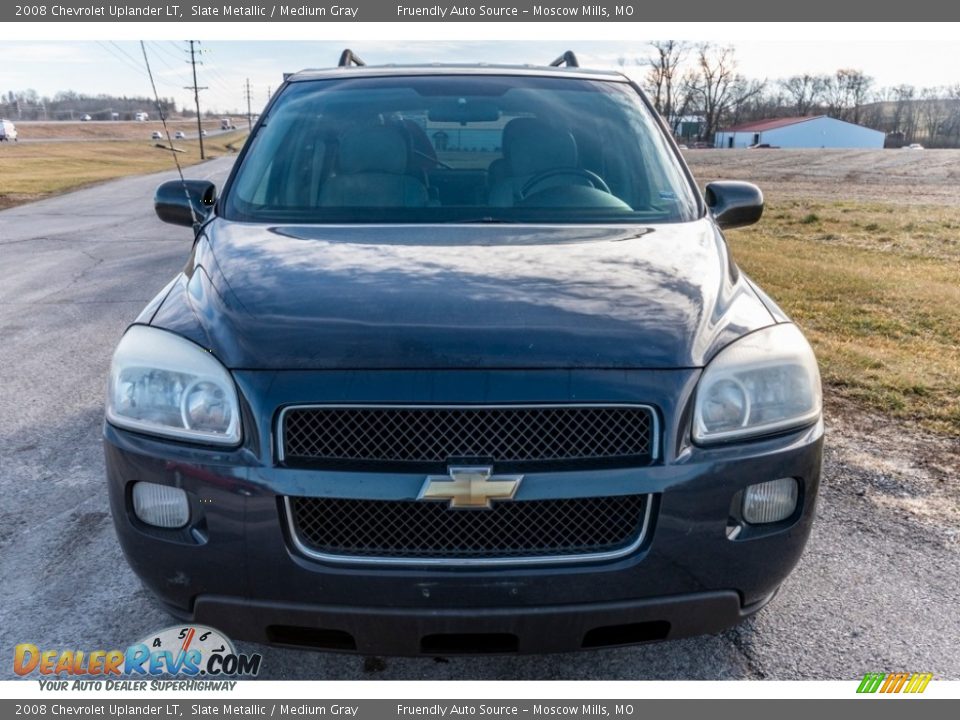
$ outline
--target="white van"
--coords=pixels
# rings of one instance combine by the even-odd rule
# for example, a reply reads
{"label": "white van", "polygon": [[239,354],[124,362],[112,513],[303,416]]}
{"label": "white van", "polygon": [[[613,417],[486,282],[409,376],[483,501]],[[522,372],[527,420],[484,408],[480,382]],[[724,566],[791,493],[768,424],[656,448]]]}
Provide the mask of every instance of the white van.
{"label": "white van", "polygon": [[17,141],[18,135],[15,125],[12,121],[4,119],[0,119],[0,141]]}

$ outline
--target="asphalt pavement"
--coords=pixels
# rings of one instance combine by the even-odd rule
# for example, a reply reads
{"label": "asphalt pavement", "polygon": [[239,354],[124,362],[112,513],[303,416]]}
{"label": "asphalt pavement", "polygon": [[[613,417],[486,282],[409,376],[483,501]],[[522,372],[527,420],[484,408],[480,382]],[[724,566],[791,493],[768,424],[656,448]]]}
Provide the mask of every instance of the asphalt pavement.
{"label": "asphalt pavement", "polygon": [[[105,383],[111,353],[125,327],[184,264],[191,245],[190,230],[161,224],[152,211],[152,189],[173,173],[125,179],[0,212],[0,658],[0,678],[13,677],[10,659],[15,644],[29,641],[45,649],[112,649],[173,623],[154,603],[127,566],[116,540],[108,506],[100,441]],[[818,518],[804,558],[771,605],[741,626],[717,635],[629,648],[550,656],[464,658],[382,659],[273,648],[239,642],[242,651],[263,653],[262,678],[287,679],[855,679],[869,672],[933,672],[939,678],[960,678],[960,539],[937,512],[918,512],[915,507],[942,478],[924,464],[931,449],[921,440],[908,447],[871,446],[863,423],[839,416],[829,418],[825,474]],[[189,170],[190,176],[222,180],[232,159],[226,157]]]}

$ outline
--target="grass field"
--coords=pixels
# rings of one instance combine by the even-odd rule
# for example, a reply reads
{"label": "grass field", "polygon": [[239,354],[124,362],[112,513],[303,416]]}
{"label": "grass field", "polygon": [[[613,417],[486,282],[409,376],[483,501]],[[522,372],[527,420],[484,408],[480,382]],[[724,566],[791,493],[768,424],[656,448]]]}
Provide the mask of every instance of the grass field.
{"label": "grass field", "polygon": [[[169,150],[156,147],[161,141],[149,140],[149,129],[144,140],[112,140],[73,142],[38,142],[4,143],[0,148],[0,209],[35,200],[98,182],[125,176],[174,169],[174,163]],[[246,131],[237,131],[204,138],[205,155],[209,158],[223,155],[241,147]],[[176,155],[183,166],[200,162],[199,144],[197,140],[174,140],[174,147],[185,151]]]}
{"label": "grass field", "polygon": [[767,209],[759,225],[727,233],[735,259],[801,325],[815,347],[820,362],[828,400],[847,399],[935,432],[960,436],[960,183],[960,150],[913,154],[905,151],[817,153],[816,162],[797,167],[805,153],[794,151],[710,151],[686,153],[693,171],[702,182],[720,178],[755,179],[766,191]]}

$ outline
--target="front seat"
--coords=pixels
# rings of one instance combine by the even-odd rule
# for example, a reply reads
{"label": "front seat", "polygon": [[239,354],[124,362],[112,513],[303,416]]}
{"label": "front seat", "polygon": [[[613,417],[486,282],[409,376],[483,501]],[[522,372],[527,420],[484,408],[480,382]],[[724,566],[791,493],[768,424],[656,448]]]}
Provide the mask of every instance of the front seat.
{"label": "front seat", "polygon": [[[507,123],[503,133],[503,162],[496,168],[490,167],[492,178],[489,202],[492,206],[508,207],[523,199],[521,191],[528,181],[540,173],[550,170],[576,168],[578,156],[576,142],[571,133],[533,118],[517,118]],[[558,175],[556,178],[537,185],[538,189],[554,185],[583,184],[582,177],[571,180],[571,176]]]}
{"label": "front seat", "polygon": [[409,153],[405,137],[398,128],[385,126],[369,126],[348,130],[340,137],[337,172],[323,183],[320,195],[320,204],[324,207],[425,207],[428,203],[428,191],[423,182],[407,174]]}

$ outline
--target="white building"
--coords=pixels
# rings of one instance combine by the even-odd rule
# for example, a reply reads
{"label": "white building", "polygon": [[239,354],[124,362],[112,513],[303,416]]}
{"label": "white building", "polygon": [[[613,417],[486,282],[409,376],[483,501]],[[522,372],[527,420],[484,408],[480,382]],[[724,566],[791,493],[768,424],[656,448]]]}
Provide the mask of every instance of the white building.
{"label": "white building", "polygon": [[730,127],[716,133],[715,148],[745,148],[754,145],[768,145],[772,147],[793,148],[884,148],[885,133],[822,115],[818,116],[784,118],[752,122]]}

